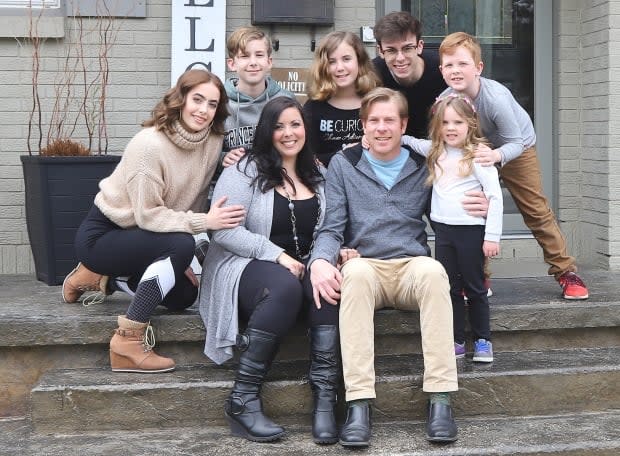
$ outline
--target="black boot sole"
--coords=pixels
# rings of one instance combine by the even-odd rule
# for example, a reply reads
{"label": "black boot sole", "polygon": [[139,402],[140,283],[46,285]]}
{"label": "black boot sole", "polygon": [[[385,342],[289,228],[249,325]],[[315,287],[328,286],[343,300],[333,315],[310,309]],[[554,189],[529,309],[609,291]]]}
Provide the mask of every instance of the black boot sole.
{"label": "black boot sole", "polygon": [[437,443],[449,443],[454,442],[458,440],[458,436],[452,437],[432,437],[427,434],[426,436],[426,440],[430,442]]}
{"label": "black boot sole", "polygon": [[313,439],[314,443],[319,444],[326,445],[330,444],[334,444],[338,442],[339,440],[339,438],[338,437],[330,438],[314,438],[313,436]]}
{"label": "black boot sole", "polygon": [[339,440],[339,442],[342,446],[347,447],[368,447],[369,445],[369,441],[355,442],[350,442]]}
{"label": "black boot sole", "polygon": [[271,442],[275,441],[279,439],[285,435],[285,431],[280,432],[269,436],[255,436],[249,433],[246,428],[239,423],[231,417],[226,413],[225,414],[226,420],[228,421],[231,432],[234,436],[241,437],[251,441],[260,443]]}

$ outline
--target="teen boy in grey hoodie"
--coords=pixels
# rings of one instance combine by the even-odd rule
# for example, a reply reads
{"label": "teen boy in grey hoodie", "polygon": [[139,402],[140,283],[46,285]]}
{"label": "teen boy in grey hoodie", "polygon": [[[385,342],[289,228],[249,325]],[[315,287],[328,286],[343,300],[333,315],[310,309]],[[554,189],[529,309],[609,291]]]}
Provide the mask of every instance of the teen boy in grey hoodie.
{"label": "teen boy in grey hoodie", "polygon": [[228,56],[227,63],[229,70],[234,71],[236,76],[226,81],[225,87],[229,100],[228,106],[230,114],[225,123],[225,132],[223,150],[224,154],[223,163],[225,167],[235,163],[244,155],[246,149],[251,147],[254,135],[254,131],[263,108],[270,99],[281,96],[294,97],[292,93],[281,88],[268,74],[272,66],[272,49],[270,40],[261,30],[255,27],[243,27],[234,31],[227,41]]}

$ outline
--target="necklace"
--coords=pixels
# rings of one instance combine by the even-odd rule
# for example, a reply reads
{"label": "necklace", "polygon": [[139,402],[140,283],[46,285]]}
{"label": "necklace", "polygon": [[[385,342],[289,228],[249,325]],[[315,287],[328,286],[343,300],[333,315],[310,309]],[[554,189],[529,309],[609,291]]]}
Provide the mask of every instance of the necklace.
{"label": "necklace", "polygon": [[291,221],[293,237],[297,258],[303,260],[309,257],[312,252],[318,232],[321,215],[321,203],[319,193],[315,193],[318,202],[317,217],[316,223],[313,231],[311,243],[307,255],[302,255],[299,244],[299,240],[297,232],[296,218],[294,210],[295,209],[294,204],[284,184],[282,187],[286,198],[288,201],[288,207],[291,213],[290,219]]}

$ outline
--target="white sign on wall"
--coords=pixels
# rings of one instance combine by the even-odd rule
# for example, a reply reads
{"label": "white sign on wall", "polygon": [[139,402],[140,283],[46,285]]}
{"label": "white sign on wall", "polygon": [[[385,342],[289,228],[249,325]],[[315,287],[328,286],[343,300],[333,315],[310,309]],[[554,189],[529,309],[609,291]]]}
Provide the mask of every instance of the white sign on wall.
{"label": "white sign on wall", "polygon": [[226,30],[226,0],[172,0],[171,86],[175,84],[179,76],[185,71],[191,68],[201,68],[210,70],[224,81],[226,56],[225,52]]}

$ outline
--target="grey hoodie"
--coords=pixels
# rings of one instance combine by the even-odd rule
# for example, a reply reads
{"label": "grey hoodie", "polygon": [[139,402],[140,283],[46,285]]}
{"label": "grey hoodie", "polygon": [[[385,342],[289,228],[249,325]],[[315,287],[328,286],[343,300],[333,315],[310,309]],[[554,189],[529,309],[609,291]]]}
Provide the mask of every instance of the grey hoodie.
{"label": "grey hoodie", "polygon": [[238,78],[232,78],[226,81],[225,87],[229,100],[228,106],[230,114],[225,123],[225,132],[223,148],[224,152],[240,147],[249,148],[252,144],[255,129],[263,108],[268,101],[275,97],[286,96],[294,99],[294,95],[290,92],[281,88],[271,77],[267,77],[267,88],[256,98],[252,98],[240,92],[237,87]]}

